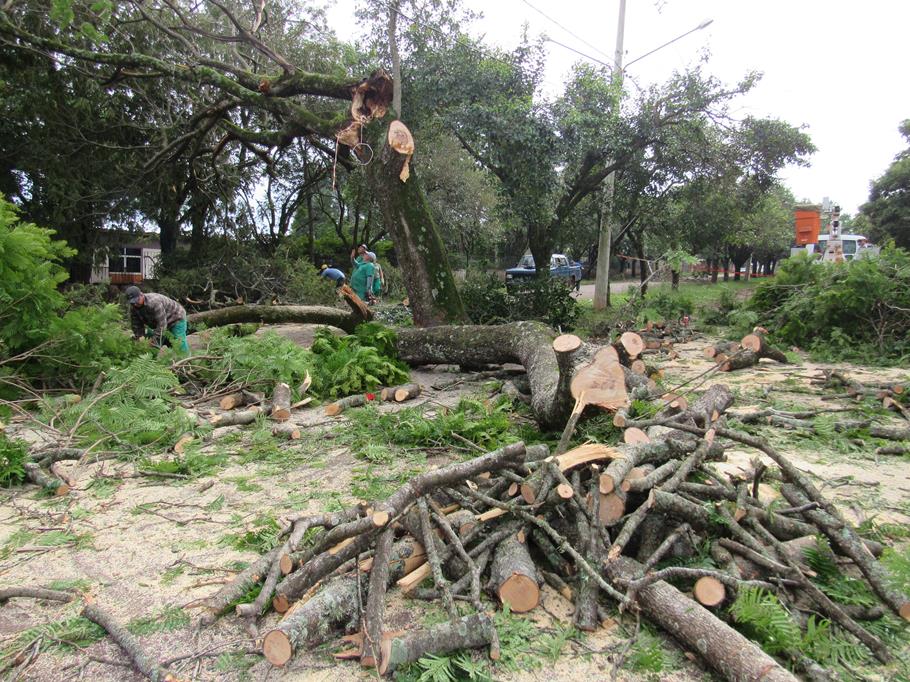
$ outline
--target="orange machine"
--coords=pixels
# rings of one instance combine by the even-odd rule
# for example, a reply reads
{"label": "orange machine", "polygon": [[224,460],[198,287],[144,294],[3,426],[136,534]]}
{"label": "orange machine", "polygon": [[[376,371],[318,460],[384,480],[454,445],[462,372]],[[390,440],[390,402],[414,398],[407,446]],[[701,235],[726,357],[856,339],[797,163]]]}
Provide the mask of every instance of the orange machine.
{"label": "orange machine", "polygon": [[799,206],[794,209],[795,219],[795,242],[797,246],[804,246],[808,244],[813,244],[818,242],[820,230],[820,207],[816,206]]}

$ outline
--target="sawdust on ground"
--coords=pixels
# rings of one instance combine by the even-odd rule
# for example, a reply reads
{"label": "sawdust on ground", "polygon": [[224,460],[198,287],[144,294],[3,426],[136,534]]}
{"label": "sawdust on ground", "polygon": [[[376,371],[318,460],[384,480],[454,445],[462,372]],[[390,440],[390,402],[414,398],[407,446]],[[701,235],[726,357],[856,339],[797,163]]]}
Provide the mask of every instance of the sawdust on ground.
{"label": "sawdust on ground", "polygon": [[[25,528],[37,537],[56,529],[83,536],[84,543],[47,548],[34,543],[9,552],[0,562],[0,582],[6,585],[38,586],[61,580],[87,580],[97,601],[123,622],[159,613],[164,607],[188,605],[210,594],[232,575],[231,562],[255,558],[223,544],[222,537],[250,525],[265,512],[320,511],[330,493],[342,502],[354,501],[350,493],[354,473],[361,464],[348,450],[333,444],[335,430],[345,419],[328,420],[319,408],[297,412],[292,419],[304,429],[300,464],[290,469],[256,463],[230,465],[212,477],[186,482],[136,476],[133,464],[111,461],[87,465],[69,464],[61,469],[75,484],[67,498],[39,499],[33,487],[3,492],[0,501],[0,548],[7,546],[15,534]],[[228,616],[201,630],[194,624],[142,637],[142,643],[158,661],[177,655],[205,652],[203,657],[186,659],[173,667],[183,680],[279,680],[303,682],[377,679],[356,664],[333,661],[330,646],[299,654],[283,669],[274,669],[262,659],[237,618]],[[867,500],[875,499],[875,512],[904,524],[910,519],[898,505],[910,489],[910,464],[905,460],[872,461],[800,450],[790,453],[798,465],[829,485],[860,522],[871,513]],[[619,626],[589,634],[581,643],[569,643],[559,660],[531,670],[497,673],[496,678],[518,682],[603,680],[610,678],[614,657],[626,641]],[[125,662],[124,654],[108,638],[87,647],[84,653],[43,653],[18,676],[21,680],[87,680],[127,682],[144,679],[133,669],[92,661],[87,656]],[[735,406],[742,410],[759,393],[785,395],[797,377],[804,386],[821,366],[806,362],[792,367],[764,362],[759,367],[713,377],[706,384],[725,382],[746,399]],[[13,599],[0,609],[0,636],[5,642],[26,628],[78,615],[79,605],[64,606]],[[412,378],[426,389],[421,399],[405,406],[384,406],[380,409],[400,409],[418,404],[451,405],[480,389],[480,384],[466,381],[452,385],[461,375],[434,371],[417,371]],[[681,357],[663,365],[672,382],[697,376],[711,365],[701,355],[705,340],[677,346]],[[528,616],[545,628],[571,618],[571,604],[545,586],[542,606]],[[406,628],[419,622],[424,608],[392,594],[387,614],[390,628]],[[661,680],[699,680],[709,675],[683,655],[674,671],[660,674]],[[905,371],[852,368],[848,370],[859,378],[906,377]],[[726,469],[747,468],[754,453],[732,449]],[[815,400],[801,392],[790,397],[805,405]],[[646,679],[621,670],[616,680]],[[12,425],[8,428],[28,437],[26,425]],[[229,658],[217,654],[246,651],[251,655]],[[273,615],[264,618],[263,630],[277,620]],[[429,388],[442,383],[450,384],[441,391]],[[241,440],[236,447],[241,454],[246,446]]]}

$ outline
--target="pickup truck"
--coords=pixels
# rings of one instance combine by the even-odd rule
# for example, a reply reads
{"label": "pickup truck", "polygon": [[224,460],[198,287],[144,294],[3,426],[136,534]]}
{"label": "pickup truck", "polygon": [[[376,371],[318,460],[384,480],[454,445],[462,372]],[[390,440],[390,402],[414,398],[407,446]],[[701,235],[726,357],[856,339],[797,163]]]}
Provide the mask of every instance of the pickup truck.
{"label": "pickup truck", "polygon": [[[567,256],[560,254],[551,255],[549,272],[551,277],[558,277],[564,279],[570,287],[577,289],[580,285],[582,274],[581,266],[573,263]],[[506,270],[506,286],[517,284],[523,280],[528,281],[536,275],[535,263],[532,255],[528,254],[522,257],[516,267]]]}

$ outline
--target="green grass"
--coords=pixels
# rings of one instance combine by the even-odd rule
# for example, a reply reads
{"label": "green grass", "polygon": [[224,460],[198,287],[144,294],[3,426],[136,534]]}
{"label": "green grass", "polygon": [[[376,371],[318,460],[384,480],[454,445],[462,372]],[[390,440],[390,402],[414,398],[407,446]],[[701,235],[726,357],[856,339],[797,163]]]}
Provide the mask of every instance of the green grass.
{"label": "green grass", "polygon": [[151,616],[140,617],[127,624],[128,631],[137,636],[144,636],[161,632],[168,632],[179,629],[190,623],[190,615],[178,606],[167,606],[157,613]]}

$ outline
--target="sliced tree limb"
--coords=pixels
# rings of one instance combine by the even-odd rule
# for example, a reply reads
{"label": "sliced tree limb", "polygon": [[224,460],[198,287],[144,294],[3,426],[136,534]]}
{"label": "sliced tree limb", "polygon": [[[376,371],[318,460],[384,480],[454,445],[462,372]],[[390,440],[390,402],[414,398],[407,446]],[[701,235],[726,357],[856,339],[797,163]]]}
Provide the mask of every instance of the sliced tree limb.
{"label": "sliced tree limb", "polygon": [[769,344],[764,333],[754,330],[751,334],[745,335],[741,341],[741,346],[756,353],[761,357],[765,357],[784,364],[788,363],[786,356],[783,352]]}
{"label": "sliced tree limb", "polygon": [[[326,405],[324,411],[327,416],[338,416],[347,409],[366,405],[370,400],[366,394],[357,394],[342,398]],[[373,401],[377,400],[375,394],[369,394],[374,396]]]}
{"label": "sliced tree limb", "polygon": [[275,421],[282,422],[287,421],[291,415],[291,390],[289,384],[281,382],[276,384],[273,391],[270,412],[270,418]]}
{"label": "sliced tree limb", "polygon": [[271,432],[274,437],[289,440],[299,440],[301,437],[301,432],[299,427],[293,424],[283,423],[273,425]]}
{"label": "sliced tree limb", "polygon": [[70,490],[70,485],[58,478],[43,470],[37,463],[31,462],[27,462],[22,465],[27,479],[55,496],[65,496]]}
{"label": "sliced tree limb", "polygon": [[361,314],[323,306],[289,306],[281,305],[275,306],[250,304],[228,307],[195,313],[188,315],[187,320],[190,325],[197,325],[203,322],[208,328],[238,323],[302,323],[325,324],[337,327],[349,333],[353,333],[356,326],[370,318],[364,318]]}
{"label": "sliced tree limb", "polygon": [[87,603],[81,612],[82,616],[104,628],[116,643],[128,654],[136,669],[153,682],[179,682],[177,677],[154,661],[133,635],[129,633],[125,627],[119,623],[108,613],[95,604]]}
{"label": "sliced tree limb", "polygon": [[386,592],[389,580],[390,566],[395,530],[390,526],[381,532],[378,539],[370,573],[367,602],[364,611],[361,625],[364,636],[363,649],[360,659],[363,666],[370,667],[377,666],[379,647],[382,640],[383,624]]}
{"label": "sliced tree limb", "polygon": [[481,612],[460,618],[456,621],[444,623],[429,628],[407,632],[399,636],[382,641],[382,664],[378,672],[383,675],[390,673],[429,654],[440,655],[463,649],[481,648],[491,645],[495,639],[495,629],[489,616]]}
{"label": "sliced tree limb", "polygon": [[5,604],[9,599],[18,598],[31,598],[49,601],[70,602],[78,596],[76,593],[67,591],[28,587],[18,587],[0,588],[0,605]]}
{"label": "sliced tree limb", "polygon": [[[637,602],[646,617],[667,631],[683,644],[686,650],[697,652],[708,665],[726,679],[735,682],[746,680],[761,680],[765,682],[797,682],[797,678],[782,667],[755,644],[731,628],[701,606],[694,603],[675,588],[663,581],[658,581],[641,589],[637,595]],[[641,565],[626,557],[622,557],[606,564],[605,569],[609,578],[625,587],[640,574]]]}
{"label": "sliced tree limb", "polygon": [[513,612],[524,613],[537,607],[540,599],[539,578],[536,567],[528,551],[526,543],[519,541],[518,534],[512,534],[501,541],[494,551],[490,572],[490,584],[492,592],[503,604],[507,604]]}
{"label": "sliced tree limb", "polygon": [[[466,565],[471,576],[471,596],[472,604],[477,611],[482,611],[482,605],[480,601],[480,573],[475,562],[465,549],[461,538],[467,535],[475,526],[472,520],[461,525],[457,533],[450,521],[454,514],[449,517],[433,512],[432,517],[443,532],[456,553]],[[470,527],[467,531],[462,529],[470,523]]]}

